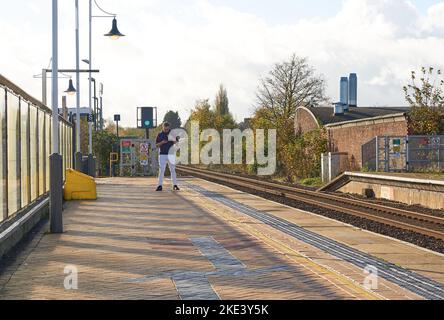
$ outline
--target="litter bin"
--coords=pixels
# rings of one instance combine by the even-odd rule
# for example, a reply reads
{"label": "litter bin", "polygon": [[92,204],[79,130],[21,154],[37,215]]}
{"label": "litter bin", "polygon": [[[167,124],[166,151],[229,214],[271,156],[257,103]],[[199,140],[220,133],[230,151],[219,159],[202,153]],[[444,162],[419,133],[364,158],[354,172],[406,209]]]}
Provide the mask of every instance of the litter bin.
{"label": "litter bin", "polygon": [[82,156],[81,167],[81,168],[80,172],[84,174],[88,175],[92,177],[96,177],[96,158],[91,155],[89,156]]}

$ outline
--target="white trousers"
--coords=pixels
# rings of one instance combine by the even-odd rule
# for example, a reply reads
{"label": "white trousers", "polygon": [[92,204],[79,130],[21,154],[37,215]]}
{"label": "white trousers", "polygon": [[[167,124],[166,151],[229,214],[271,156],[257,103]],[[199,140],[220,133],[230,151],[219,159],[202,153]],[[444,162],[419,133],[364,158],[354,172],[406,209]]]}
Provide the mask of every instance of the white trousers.
{"label": "white trousers", "polygon": [[164,176],[166,168],[167,163],[168,164],[171,174],[173,185],[177,185],[177,179],[175,167],[175,158],[176,158],[175,154],[171,155],[159,155],[159,180],[158,185],[161,186],[163,185]]}

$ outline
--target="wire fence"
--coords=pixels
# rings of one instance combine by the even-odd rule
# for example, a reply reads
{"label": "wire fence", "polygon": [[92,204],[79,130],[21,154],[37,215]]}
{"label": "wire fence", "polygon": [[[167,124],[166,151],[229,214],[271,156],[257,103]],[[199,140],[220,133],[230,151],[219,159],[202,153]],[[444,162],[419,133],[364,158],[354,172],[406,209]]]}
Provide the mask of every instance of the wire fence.
{"label": "wire fence", "polygon": [[[28,208],[41,198],[47,195],[49,191],[49,176],[50,168],[49,157],[52,152],[51,110],[49,109],[1,76],[0,77],[0,192],[0,222],[9,219],[21,211]],[[60,138],[59,146],[60,152],[63,156],[63,173],[68,168],[72,167],[72,125],[61,117],[59,132]]]}
{"label": "wire fence", "polygon": [[362,159],[363,167],[369,171],[386,172],[444,172],[444,136],[436,135],[438,136],[382,136],[376,137],[362,146]]}

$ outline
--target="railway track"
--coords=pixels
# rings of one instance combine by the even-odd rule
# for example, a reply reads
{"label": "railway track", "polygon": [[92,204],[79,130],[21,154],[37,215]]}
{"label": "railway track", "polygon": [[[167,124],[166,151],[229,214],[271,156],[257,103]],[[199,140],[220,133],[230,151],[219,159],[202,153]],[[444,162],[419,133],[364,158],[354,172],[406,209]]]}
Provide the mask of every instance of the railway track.
{"label": "railway track", "polygon": [[224,173],[181,166],[178,166],[178,171],[186,174],[213,181],[242,187],[248,189],[262,192],[269,195],[278,196],[307,204],[313,206],[369,220],[400,229],[413,232],[440,240],[444,240],[444,217],[440,217],[396,208],[331,194],[308,190],[300,188],[282,185],[270,182]]}

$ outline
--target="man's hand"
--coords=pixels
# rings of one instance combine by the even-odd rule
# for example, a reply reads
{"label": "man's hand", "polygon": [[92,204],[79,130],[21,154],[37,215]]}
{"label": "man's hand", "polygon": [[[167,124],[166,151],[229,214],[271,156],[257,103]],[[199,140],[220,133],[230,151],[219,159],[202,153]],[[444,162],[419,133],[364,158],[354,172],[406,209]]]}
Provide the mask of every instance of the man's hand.
{"label": "man's hand", "polygon": [[164,140],[155,145],[158,147],[159,148],[164,145],[168,143],[168,141],[166,140]]}

